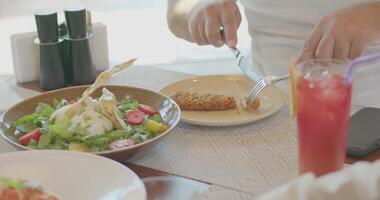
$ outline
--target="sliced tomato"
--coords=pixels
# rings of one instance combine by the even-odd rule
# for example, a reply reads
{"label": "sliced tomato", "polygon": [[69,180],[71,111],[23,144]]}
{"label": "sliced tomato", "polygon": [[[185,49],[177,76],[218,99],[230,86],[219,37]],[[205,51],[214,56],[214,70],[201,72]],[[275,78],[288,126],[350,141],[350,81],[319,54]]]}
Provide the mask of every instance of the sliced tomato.
{"label": "sliced tomato", "polygon": [[143,112],[148,115],[151,116],[156,115],[154,114],[158,114],[158,111],[150,106],[143,104],[139,104],[138,109],[142,112]]}
{"label": "sliced tomato", "polygon": [[34,130],[19,138],[19,142],[20,144],[25,146],[32,140],[39,141],[41,135],[40,128],[38,128],[34,129]]}
{"label": "sliced tomato", "polygon": [[109,144],[109,148],[113,150],[122,148],[134,145],[136,143],[133,140],[129,139],[120,139],[122,140],[117,140],[112,142],[112,143]]}
{"label": "sliced tomato", "polygon": [[142,112],[138,110],[131,110],[133,111],[129,111],[126,115],[125,118],[130,125],[139,125],[143,123],[145,118],[145,114]]}

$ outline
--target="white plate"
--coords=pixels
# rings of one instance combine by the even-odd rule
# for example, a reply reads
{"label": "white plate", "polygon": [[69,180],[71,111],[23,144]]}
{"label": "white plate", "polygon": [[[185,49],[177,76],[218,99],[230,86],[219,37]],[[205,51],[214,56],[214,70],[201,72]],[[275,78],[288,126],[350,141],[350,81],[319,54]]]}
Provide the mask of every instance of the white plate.
{"label": "white plate", "polygon": [[38,182],[48,191],[56,195],[63,200],[124,200],[128,199],[139,200],[146,200],[146,192],[143,182],[130,169],[112,160],[100,156],[84,153],[66,151],[46,150],[35,150],[33,151],[25,151],[6,153],[0,154],[0,177],[4,176],[8,177],[25,179]]}
{"label": "white plate", "polygon": [[[277,112],[284,104],[284,95],[276,86],[272,86],[265,89],[260,93],[259,97],[261,105],[257,111],[247,111],[240,108],[232,109],[221,111],[182,111],[181,121],[192,124],[208,126],[226,126],[243,124],[253,122],[269,116]],[[181,80],[170,84],[160,89],[160,92],[168,96],[172,95],[177,91],[185,91],[203,93],[210,93],[234,96],[236,100],[249,96],[249,89],[256,83],[243,75],[212,75],[210,76],[202,76]]]}

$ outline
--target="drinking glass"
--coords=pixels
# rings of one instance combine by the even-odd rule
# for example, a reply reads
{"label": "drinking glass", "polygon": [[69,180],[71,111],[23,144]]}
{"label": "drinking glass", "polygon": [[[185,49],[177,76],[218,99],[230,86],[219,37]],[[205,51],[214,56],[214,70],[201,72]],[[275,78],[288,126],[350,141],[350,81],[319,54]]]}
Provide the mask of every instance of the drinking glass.
{"label": "drinking glass", "polygon": [[302,62],[296,66],[296,79],[295,86],[297,111],[296,111],[298,130],[299,173],[302,174],[308,172],[313,172],[316,176],[320,176],[330,172],[336,171],[342,168],[345,160],[349,123],[349,116],[350,110],[352,85],[351,78],[347,77],[347,73],[349,65],[348,61],[336,60],[319,60],[315,59]]}

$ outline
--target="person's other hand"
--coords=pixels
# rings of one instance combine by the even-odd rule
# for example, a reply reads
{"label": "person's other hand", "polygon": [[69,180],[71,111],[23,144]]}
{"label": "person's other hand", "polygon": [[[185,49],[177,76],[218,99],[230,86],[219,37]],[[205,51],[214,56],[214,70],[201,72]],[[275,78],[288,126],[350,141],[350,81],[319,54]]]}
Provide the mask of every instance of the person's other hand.
{"label": "person's other hand", "polygon": [[[203,0],[196,5],[191,11],[189,17],[188,24],[188,28],[192,38],[198,45],[206,45],[211,44],[215,46],[215,47],[219,47],[226,43],[229,47],[234,48],[237,44],[237,30],[241,22],[241,15],[235,0]],[[220,27],[222,27],[224,31],[224,39],[222,36],[220,31]]]}
{"label": "person's other hand", "polygon": [[380,34],[380,3],[367,3],[353,6],[336,12],[330,15],[323,17],[313,30],[297,60],[298,63],[308,59],[316,58],[321,59],[329,59],[333,58],[338,59],[353,59],[360,56],[366,48],[373,44],[378,42]]}

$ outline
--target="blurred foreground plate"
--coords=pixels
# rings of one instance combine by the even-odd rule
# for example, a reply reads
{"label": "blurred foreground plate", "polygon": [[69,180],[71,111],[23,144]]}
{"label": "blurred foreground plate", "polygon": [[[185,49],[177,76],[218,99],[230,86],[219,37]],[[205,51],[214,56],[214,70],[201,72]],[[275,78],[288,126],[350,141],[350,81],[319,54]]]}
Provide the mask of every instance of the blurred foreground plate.
{"label": "blurred foreground plate", "polygon": [[128,168],[113,160],[91,154],[67,151],[49,150],[35,150],[33,151],[23,151],[0,154],[0,177],[7,177],[24,179],[38,182],[45,190],[54,194],[63,200],[125,200],[129,199],[138,200],[146,200],[146,191],[144,185],[137,175]]}
{"label": "blurred foreground plate", "polygon": [[[262,91],[259,95],[261,107],[256,111],[248,111],[237,108],[235,109],[230,109],[222,111],[182,111],[181,121],[192,124],[207,126],[226,126],[243,124],[257,121],[270,116],[277,112],[284,104],[284,94],[275,86],[271,86]],[[202,76],[181,80],[170,84],[160,89],[160,92],[168,96],[172,96],[175,92],[180,91],[197,92],[201,94],[207,93],[228,95],[235,97],[236,101],[245,97],[248,97],[250,89],[257,83],[247,78],[245,75],[211,75],[209,76]]]}

